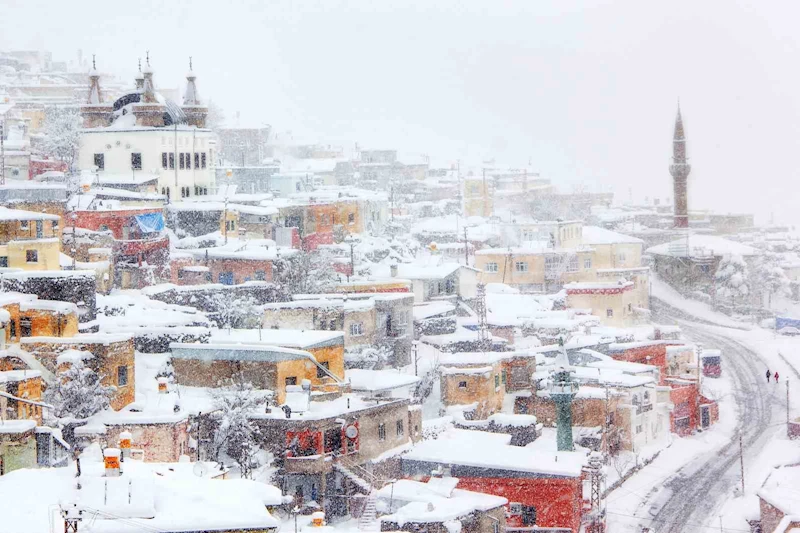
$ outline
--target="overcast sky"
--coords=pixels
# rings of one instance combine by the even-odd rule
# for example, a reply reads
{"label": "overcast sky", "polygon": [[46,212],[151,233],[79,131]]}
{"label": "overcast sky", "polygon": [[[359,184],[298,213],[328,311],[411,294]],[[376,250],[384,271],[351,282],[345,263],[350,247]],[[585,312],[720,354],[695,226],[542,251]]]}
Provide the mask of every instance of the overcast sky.
{"label": "overcast sky", "polygon": [[149,48],[157,86],[177,87],[187,69],[188,55],[193,55],[201,96],[222,106],[231,124],[239,111],[241,125],[267,124],[309,140],[358,142],[362,146],[429,154],[434,161],[476,161],[491,157],[504,164],[531,164],[567,190],[580,183],[593,190],[613,189],[620,199],[672,195],[668,168],[676,103],[680,97],[692,166],[689,207],[755,212],[764,223],[773,211],[777,222],[800,223],[800,213],[795,215],[800,108],[798,104],[800,56],[796,36],[800,3],[750,2],[756,8],[731,1],[552,1],[355,2],[324,0],[316,2],[139,0],[132,2],[73,0],[66,2],[32,0],[7,6],[4,15],[0,17],[0,49],[51,49],[55,59],[74,59],[78,49],[98,55],[98,67],[132,80],[138,59]]}

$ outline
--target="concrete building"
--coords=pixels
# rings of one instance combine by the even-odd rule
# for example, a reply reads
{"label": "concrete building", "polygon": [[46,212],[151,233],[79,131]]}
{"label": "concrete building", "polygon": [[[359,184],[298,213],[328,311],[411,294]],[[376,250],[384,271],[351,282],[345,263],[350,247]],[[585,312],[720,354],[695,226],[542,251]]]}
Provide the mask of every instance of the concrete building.
{"label": "concrete building", "polygon": [[112,102],[104,99],[97,70],[91,69],[88,97],[80,109],[84,120],[77,165],[80,170],[89,172],[99,183],[118,186],[154,181],[158,192],[172,200],[208,194],[215,186],[216,141],[213,132],[205,127],[207,108],[200,103],[195,82],[196,76],[191,68],[187,74],[186,92],[181,106],[155,92],[153,72],[149,61],[138,77],[136,91],[124,95]]}

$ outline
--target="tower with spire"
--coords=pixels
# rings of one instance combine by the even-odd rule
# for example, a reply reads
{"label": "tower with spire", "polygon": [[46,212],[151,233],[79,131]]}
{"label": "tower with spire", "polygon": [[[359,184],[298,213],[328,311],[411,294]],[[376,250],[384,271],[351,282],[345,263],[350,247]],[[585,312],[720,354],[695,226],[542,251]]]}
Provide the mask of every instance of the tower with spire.
{"label": "tower with spire", "polygon": [[144,91],[144,76],[142,70],[141,62],[141,58],[139,58],[138,65],[138,71],[135,77],[135,82],[136,92],[141,93]]}
{"label": "tower with spire", "polygon": [[149,57],[149,52],[146,53],[146,65],[142,72],[143,78],[143,86],[141,94],[140,101],[133,106],[133,112],[136,118],[136,126],[161,127],[165,126],[164,117],[166,107],[163,103],[159,102],[155,92],[153,77],[153,70],[150,64]]}
{"label": "tower with spire", "polygon": [[103,102],[103,96],[100,85],[100,76],[96,68],[96,62],[94,54],[92,60],[92,67],[89,73],[89,88],[87,98],[84,104],[82,104],[80,109],[83,120],[84,128],[103,127],[108,126],[111,122],[113,108],[111,104]]}
{"label": "tower with spire", "polygon": [[207,107],[202,105],[199,96],[196,85],[196,75],[193,70],[192,59],[190,56],[189,61],[189,69],[186,76],[187,82],[186,91],[183,100],[182,109],[187,118],[187,124],[195,126],[199,128],[205,128],[208,111]]}
{"label": "tower with spire", "polygon": [[688,196],[687,183],[691,168],[687,161],[686,150],[686,142],[682,118],[679,105],[675,121],[673,141],[673,151],[672,162],[669,168],[673,180],[674,196],[674,227],[679,228],[688,228],[689,224],[688,209]]}

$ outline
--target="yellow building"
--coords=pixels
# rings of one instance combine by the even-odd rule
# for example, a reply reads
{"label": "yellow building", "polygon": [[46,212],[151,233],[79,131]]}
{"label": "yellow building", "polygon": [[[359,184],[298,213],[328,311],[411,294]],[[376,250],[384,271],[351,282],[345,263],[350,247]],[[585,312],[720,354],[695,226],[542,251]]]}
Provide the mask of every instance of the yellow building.
{"label": "yellow building", "polygon": [[19,268],[25,270],[60,270],[60,217],[50,214],[4,208],[0,207],[0,267]]}
{"label": "yellow building", "polygon": [[634,276],[639,282],[637,288],[648,286],[642,279],[649,273],[641,270],[642,240],[594,226],[584,226],[578,221],[520,224],[520,240],[526,242],[526,246],[482,249],[475,253],[475,267],[481,270],[481,282],[486,283],[505,283],[529,292],[556,291],[565,283],[580,281],[594,281],[614,274],[614,280],[620,277],[634,281]]}
{"label": "yellow building", "polygon": [[479,216],[488,217],[493,214],[494,200],[492,181],[489,177],[479,176],[469,176],[464,178],[462,187],[463,205],[463,213],[465,217],[474,216]]}
{"label": "yellow building", "polygon": [[507,376],[498,360],[492,362],[442,366],[440,370],[440,382],[442,403],[446,406],[474,406],[470,409],[476,419],[484,419],[502,409]]}
{"label": "yellow building", "polygon": [[593,315],[597,316],[603,325],[609,326],[626,327],[634,325],[647,318],[647,303],[638,301],[633,281],[620,280],[613,282],[578,282],[566,284],[567,302],[567,308],[589,309]]}

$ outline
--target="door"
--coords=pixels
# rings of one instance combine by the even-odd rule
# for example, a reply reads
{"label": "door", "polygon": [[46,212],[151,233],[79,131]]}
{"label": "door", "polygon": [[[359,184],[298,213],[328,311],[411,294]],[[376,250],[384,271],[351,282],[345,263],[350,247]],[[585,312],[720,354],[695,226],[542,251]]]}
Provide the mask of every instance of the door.
{"label": "door", "polygon": [[233,272],[223,272],[219,273],[219,283],[225,285],[233,285],[234,283],[234,277]]}
{"label": "door", "polygon": [[43,238],[43,221],[41,220],[37,220],[36,223],[36,238]]}
{"label": "door", "polygon": [[701,425],[703,428],[707,428],[710,424],[710,412],[708,407],[703,407],[701,410]]}

